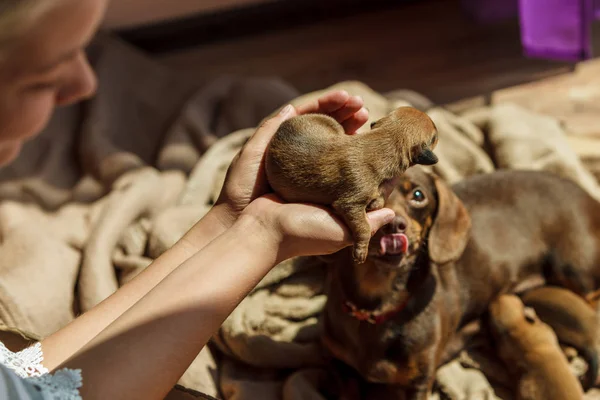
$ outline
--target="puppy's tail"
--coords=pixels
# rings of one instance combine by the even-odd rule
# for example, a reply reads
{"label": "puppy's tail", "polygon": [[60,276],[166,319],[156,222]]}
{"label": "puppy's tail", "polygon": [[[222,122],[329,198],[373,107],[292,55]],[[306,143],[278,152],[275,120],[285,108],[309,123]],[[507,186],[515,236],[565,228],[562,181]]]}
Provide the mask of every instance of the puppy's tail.
{"label": "puppy's tail", "polygon": [[586,372],[580,379],[584,392],[594,387],[598,376],[598,354],[595,350],[587,348],[589,349],[582,349],[580,353],[581,357],[585,359],[588,365],[588,368]]}

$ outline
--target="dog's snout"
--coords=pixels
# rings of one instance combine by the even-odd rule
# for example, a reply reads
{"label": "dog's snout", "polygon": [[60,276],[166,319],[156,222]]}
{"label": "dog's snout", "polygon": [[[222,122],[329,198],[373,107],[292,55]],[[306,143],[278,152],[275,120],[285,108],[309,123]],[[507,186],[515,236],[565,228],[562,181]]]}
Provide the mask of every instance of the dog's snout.
{"label": "dog's snout", "polygon": [[390,227],[394,234],[395,233],[402,233],[406,230],[407,226],[407,223],[405,218],[401,216],[396,216],[392,221],[390,224]]}

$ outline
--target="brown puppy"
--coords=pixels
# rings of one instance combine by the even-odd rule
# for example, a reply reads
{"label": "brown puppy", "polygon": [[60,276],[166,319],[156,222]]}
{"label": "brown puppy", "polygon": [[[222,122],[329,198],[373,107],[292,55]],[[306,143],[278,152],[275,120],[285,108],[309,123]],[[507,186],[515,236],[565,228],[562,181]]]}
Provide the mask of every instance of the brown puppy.
{"label": "brown puppy", "polygon": [[[574,183],[547,173],[528,171],[500,171],[467,179],[454,186],[454,191],[438,178],[417,166],[407,170],[385,205],[396,211],[396,220],[380,229],[371,239],[369,256],[364,264],[354,263],[348,248],[336,253],[328,270],[327,292],[328,298],[323,317],[323,342],[331,355],[356,369],[367,381],[397,385],[405,388],[408,399],[426,399],[434,381],[436,369],[451,357],[446,348],[457,331],[467,324],[480,318],[495,297],[514,290],[530,280],[542,280],[547,271],[577,278],[577,285],[589,293],[600,284],[600,204]],[[395,241],[409,244],[405,249],[387,244]]]}
{"label": "brown puppy", "polygon": [[583,389],[570,369],[568,361],[560,347],[556,336],[551,327],[538,318],[530,308],[527,312],[523,303],[516,295],[501,295],[490,304],[489,311],[489,324],[496,346],[498,356],[503,360],[511,374],[518,380],[517,395],[517,400],[572,400],[583,399]]}
{"label": "brown puppy", "polygon": [[581,382],[584,390],[588,390],[595,385],[598,374],[598,357],[597,346],[598,342],[599,318],[595,311],[583,298],[564,288],[546,286],[529,290],[522,296],[522,300],[525,305],[534,309],[538,317],[553,329],[560,343],[576,348],[579,354],[585,359],[588,365],[588,369]]}
{"label": "brown puppy", "polygon": [[402,107],[373,123],[369,132],[356,135],[346,135],[342,126],[331,117],[320,114],[312,114],[295,117],[283,122],[268,146],[265,162],[266,174],[272,189],[286,201],[331,205],[344,220],[354,236],[354,261],[361,263],[366,260],[371,232],[365,212],[382,208],[387,196],[394,186],[394,180],[410,166],[416,164],[436,164],[437,158],[432,151],[437,143],[437,129],[427,114],[410,107]]}

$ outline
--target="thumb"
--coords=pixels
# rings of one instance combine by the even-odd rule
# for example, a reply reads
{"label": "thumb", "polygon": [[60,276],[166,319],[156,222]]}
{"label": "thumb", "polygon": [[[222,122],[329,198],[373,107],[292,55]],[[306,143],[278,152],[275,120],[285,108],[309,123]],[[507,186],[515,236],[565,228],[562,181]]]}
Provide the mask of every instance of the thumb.
{"label": "thumb", "polygon": [[280,125],[286,120],[292,117],[297,115],[296,109],[290,104],[281,109],[278,113],[270,117],[263,120],[254,134],[249,140],[249,143],[254,142],[264,144],[268,143],[273,136],[276,132]]}
{"label": "thumb", "polygon": [[391,222],[395,217],[395,212],[388,208],[383,208],[378,210],[372,211],[367,214],[368,221],[371,228],[371,235],[373,235],[383,226]]}

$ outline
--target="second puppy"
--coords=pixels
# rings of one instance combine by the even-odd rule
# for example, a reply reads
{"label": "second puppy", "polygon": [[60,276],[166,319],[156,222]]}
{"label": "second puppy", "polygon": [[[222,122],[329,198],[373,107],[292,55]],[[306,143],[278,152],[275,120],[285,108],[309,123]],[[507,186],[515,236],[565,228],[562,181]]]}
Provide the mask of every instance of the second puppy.
{"label": "second puppy", "polygon": [[531,289],[522,296],[522,300],[525,306],[533,308],[540,319],[551,327],[557,335],[559,342],[575,348],[588,364],[588,369],[581,382],[584,390],[588,390],[595,385],[598,374],[598,353],[597,349],[600,324],[598,316],[593,308],[581,297],[567,289],[549,286]]}
{"label": "second puppy", "polygon": [[526,310],[521,300],[516,295],[501,295],[490,304],[489,311],[489,317],[490,327],[497,346],[498,354],[513,375],[519,380],[517,395],[517,400],[574,400],[583,399],[583,390],[575,375],[570,371],[568,362],[560,347],[556,336],[553,330],[536,316],[534,310]]}
{"label": "second puppy", "polygon": [[[414,164],[431,165],[438,161],[433,152],[438,140],[437,130],[432,120],[424,113],[412,107],[401,107],[372,124],[370,132],[354,135],[346,135],[342,126],[331,117],[320,114],[310,114],[295,117],[283,122],[267,148],[265,164],[267,178],[273,190],[287,202],[305,202],[331,206],[343,219],[352,233],[354,241],[353,257],[356,262],[362,263],[366,260],[371,233],[366,212],[382,208],[398,177]],[[395,240],[387,245],[400,251],[408,244],[400,240]]]}

